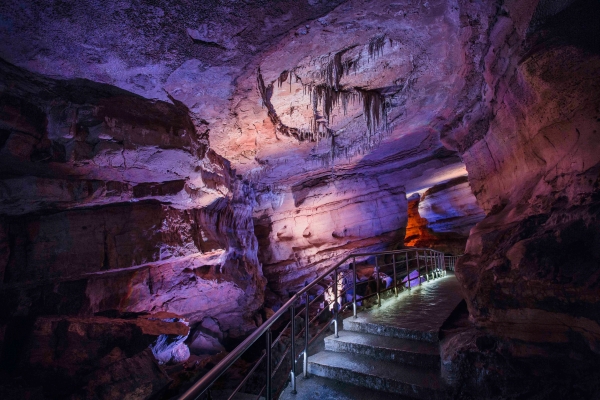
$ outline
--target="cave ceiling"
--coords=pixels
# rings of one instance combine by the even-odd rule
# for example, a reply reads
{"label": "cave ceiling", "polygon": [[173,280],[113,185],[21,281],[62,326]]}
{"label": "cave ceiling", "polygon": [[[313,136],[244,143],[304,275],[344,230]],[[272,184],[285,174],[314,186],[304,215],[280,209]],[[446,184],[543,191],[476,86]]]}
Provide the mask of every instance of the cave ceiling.
{"label": "cave ceiling", "polygon": [[60,79],[82,78],[118,87],[146,98],[185,104],[198,129],[209,130],[210,148],[230,161],[237,174],[273,191],[326,174],[341,175],[366,174],[381,181],[400,180],[408,193],[424,190],[438,183],[467,173],[458,155],[440,144],[439,133],[460,100],[458,94],[464,82],[460,73],[463,57],[459,36],[459,10],[454,1],[308,1],[246,1],[62,2],[32,2],[25,7],[14,2],[4,2],[0,9],[5,21],[0,28],[0,53],[5,60],[27,70]]}

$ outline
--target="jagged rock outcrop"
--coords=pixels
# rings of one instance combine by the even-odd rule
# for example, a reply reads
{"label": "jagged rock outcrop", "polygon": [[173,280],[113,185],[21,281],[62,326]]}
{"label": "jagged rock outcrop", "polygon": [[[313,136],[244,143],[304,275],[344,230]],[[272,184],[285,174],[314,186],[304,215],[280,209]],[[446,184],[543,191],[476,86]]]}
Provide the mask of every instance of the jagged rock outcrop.
{"label": "jagged rock outcrop", "polygon": [[[2,78],[0,82],[0,164],[2,192],[0,230],[0,296],[3,305],[0,314],[0,325],[9,328],[20,319],[42,321],[49,318],[91,318],[94,324],[112,327],[102,338],[97,335],[89,341],[117,340],[126,330],[124,324],[94,316],[109,313],[152,313],[167,311],[184,317],[194,325],[209,317],[215,318],[225,337],[236,338],[255,328],[254,314],[263,304],[264,280],[257,256],[257,244],[252,223],[252,188],[235,177],[227,161],[208,149],[207,129],[198,130],[183,105],[148,100],[117,88],[84,80],[61,81],[39,76],[2,62]],[[94,368],[105,368],[100,376],[67,380],[54,387],[47,382],[27,381],[31,385],[41,383],[48,398],[60,398],[85,386],[92,392],[105,391],[106,384],[115,386],[101,398],[123,398],[129,390],[127,376],[117,376],[134,365],[141,366],[129,374],[129,382],[138,381],[141,386],[135,398],[146,398],[169,383],[168,377],[150,364],[152,353],[140,353],[150,342],[139,348],[124,342],[119,351],[129,352],[127,357],[108,358],[104,365],[98,357],[90,359],[87,374]],[[52,359],[38,366],[38,376],[45,376],[60,363]],[[58,335],[59,324],[46,324],[42,330],[48,335]],[[43,346],[26,341],[16,356]],[[190,352],[182,341],[177,359],[182,362]],[[35,335],[36,324],[23,327],[22,336]],[[157,332],[153,340],[163,340],[169,332]],[[11,340],[2,340],[2,348],[12,347]],[[174,336],[187,338],[188,332]]]}
{"label": "jagged rock outcrop", "polygon": [[416,194],[409,198],[408,207],[408,219],[405,242],[407,246],[434,248],[440,251],[456,255],[463,254],[470,229],[486,215],[478,206],[468,183],[467,176],[462,176],[437,185],[425,191],[422,195]]}

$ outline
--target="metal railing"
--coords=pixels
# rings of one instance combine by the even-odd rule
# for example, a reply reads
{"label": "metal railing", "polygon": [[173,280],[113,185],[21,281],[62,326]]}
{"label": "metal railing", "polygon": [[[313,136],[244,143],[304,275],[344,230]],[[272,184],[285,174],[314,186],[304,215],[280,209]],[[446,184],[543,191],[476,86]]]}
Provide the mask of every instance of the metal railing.
{"label": "metal railing", "polygon": [[[429,249],[417,248],[380,252],[351,254],[327,270],[316,279],[293,295],[287,302],[231,352],[187,390],[178,400],[186,400],[197,399],[201,397],[210,399],[210,389],[225,372],[249,349],[263,336],[265,343],[265,350],[228,398],[230,400],[248,384],[251,376],[255,376],[255,381],[261,382],[254,391],[259,400],[263,395],[268,400],[279,397],[289,379],[292,389],[292,393],[296,393],[296,365],[302,356],[304,377],[308,377],[308,360],[309,346],[328,328],[333,324],[334,335],[338,338],[338,315],[352,306],[352,315],[356,318],[359,307],[367,300],[374,297],[377,305],[381,306],[381,298],[384,293],[393,290],[393,295],[397,296],[400,288],[408,289],[429,280],[445,275],[447,261],[456,262],[453,258],[444,257],[443,253]],[[369,279],[360,279],[359,274],[373,267],[373,273]],[[277,388],[273,388],[274,380],[278,375],[283,381]],[[283,376],[280,369],[287,359],[289,367]],[[264,366],[263,378],[257,377],[255,372]],[[272,330],[279,331],[276,340],[272,340]],[[303,345],[303,349],[297,352],[298,339]],[[297,320],[303,322],[298,330]],[[281,323],[287,322],[281,329]]]}
{"label": "metal railing", "polygon": [[444,256],[444,261],[447,268],[452,271],[455,271],[455,267],[456,263],[461,256],[460,255],[458,256]]}

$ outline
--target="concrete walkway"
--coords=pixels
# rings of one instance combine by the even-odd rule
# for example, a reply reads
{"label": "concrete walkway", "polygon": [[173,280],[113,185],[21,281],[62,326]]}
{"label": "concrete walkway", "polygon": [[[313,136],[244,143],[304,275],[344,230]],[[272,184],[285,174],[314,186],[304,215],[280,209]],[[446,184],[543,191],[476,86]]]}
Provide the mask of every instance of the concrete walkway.
{"label": "concrete walkway", "polygon": [[330,399],[405,399],[410,398],[433,399],[444,399],[446,386],[440,375],[439,342],[439,329],[462,299],[458,282],[451,272],[444,277],[438,278],[384,301],[382,306],[359,312],[358,318],[350,317],[343,321],[343,329],[337,339],[332,335],[325,339],[325,349],[309,357],[309,379],[303,379],[300,373],[297,382],[297,395],[291,394],[291,388],[286,388],[280,398],[287,400]]}

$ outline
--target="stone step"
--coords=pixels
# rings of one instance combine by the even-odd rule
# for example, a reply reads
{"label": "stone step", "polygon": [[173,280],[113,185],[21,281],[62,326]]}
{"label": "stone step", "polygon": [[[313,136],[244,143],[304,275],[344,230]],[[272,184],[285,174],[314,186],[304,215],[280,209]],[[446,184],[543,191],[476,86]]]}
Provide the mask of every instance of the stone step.
{"label": "stone step", "polygon": [[309,373],[315,375],[377,390],[419,399],[446,399],[445,387],[441,377],[439,369],[428,369],[400,364],[396,362],[384,360],[379,360],[357,354],[332,352],[326,350],[309,357]]}
{"label": "stone step", "polygon": [[376,400],[410,400],[409,397],[393,393],[379,391],[364,387],[354,385],[347,383],[318,376],[313,374],[309,379],[298,378],[297,383],[297,394],[291,394],[292,390],[290,384],[286,387],[279,398],[279,400]]}
{"label": "stone step", "polygon": [[440,367],[440,361],[439,346],[434,343],[374,335],[366,333],[356,332],[343,330],[339,332],[339,338],[335,338],[334,335],[325,338],[325,350],[337,352],[344,352],[357,354],[383,360],[395,361],[399,363],[419,366],[436,367]]}
{"label": "stone step", "polygon": [[439,343],[439,334],[438,330],[425,330],[421,329],[417,326],[413,327],[406,327],[372,322],[360,316],[357,319],[351,316],[343,320],[343,326],[344,330],[396,338],[403,339],[409,339],[417,341],[423,341],[433,343]]}

